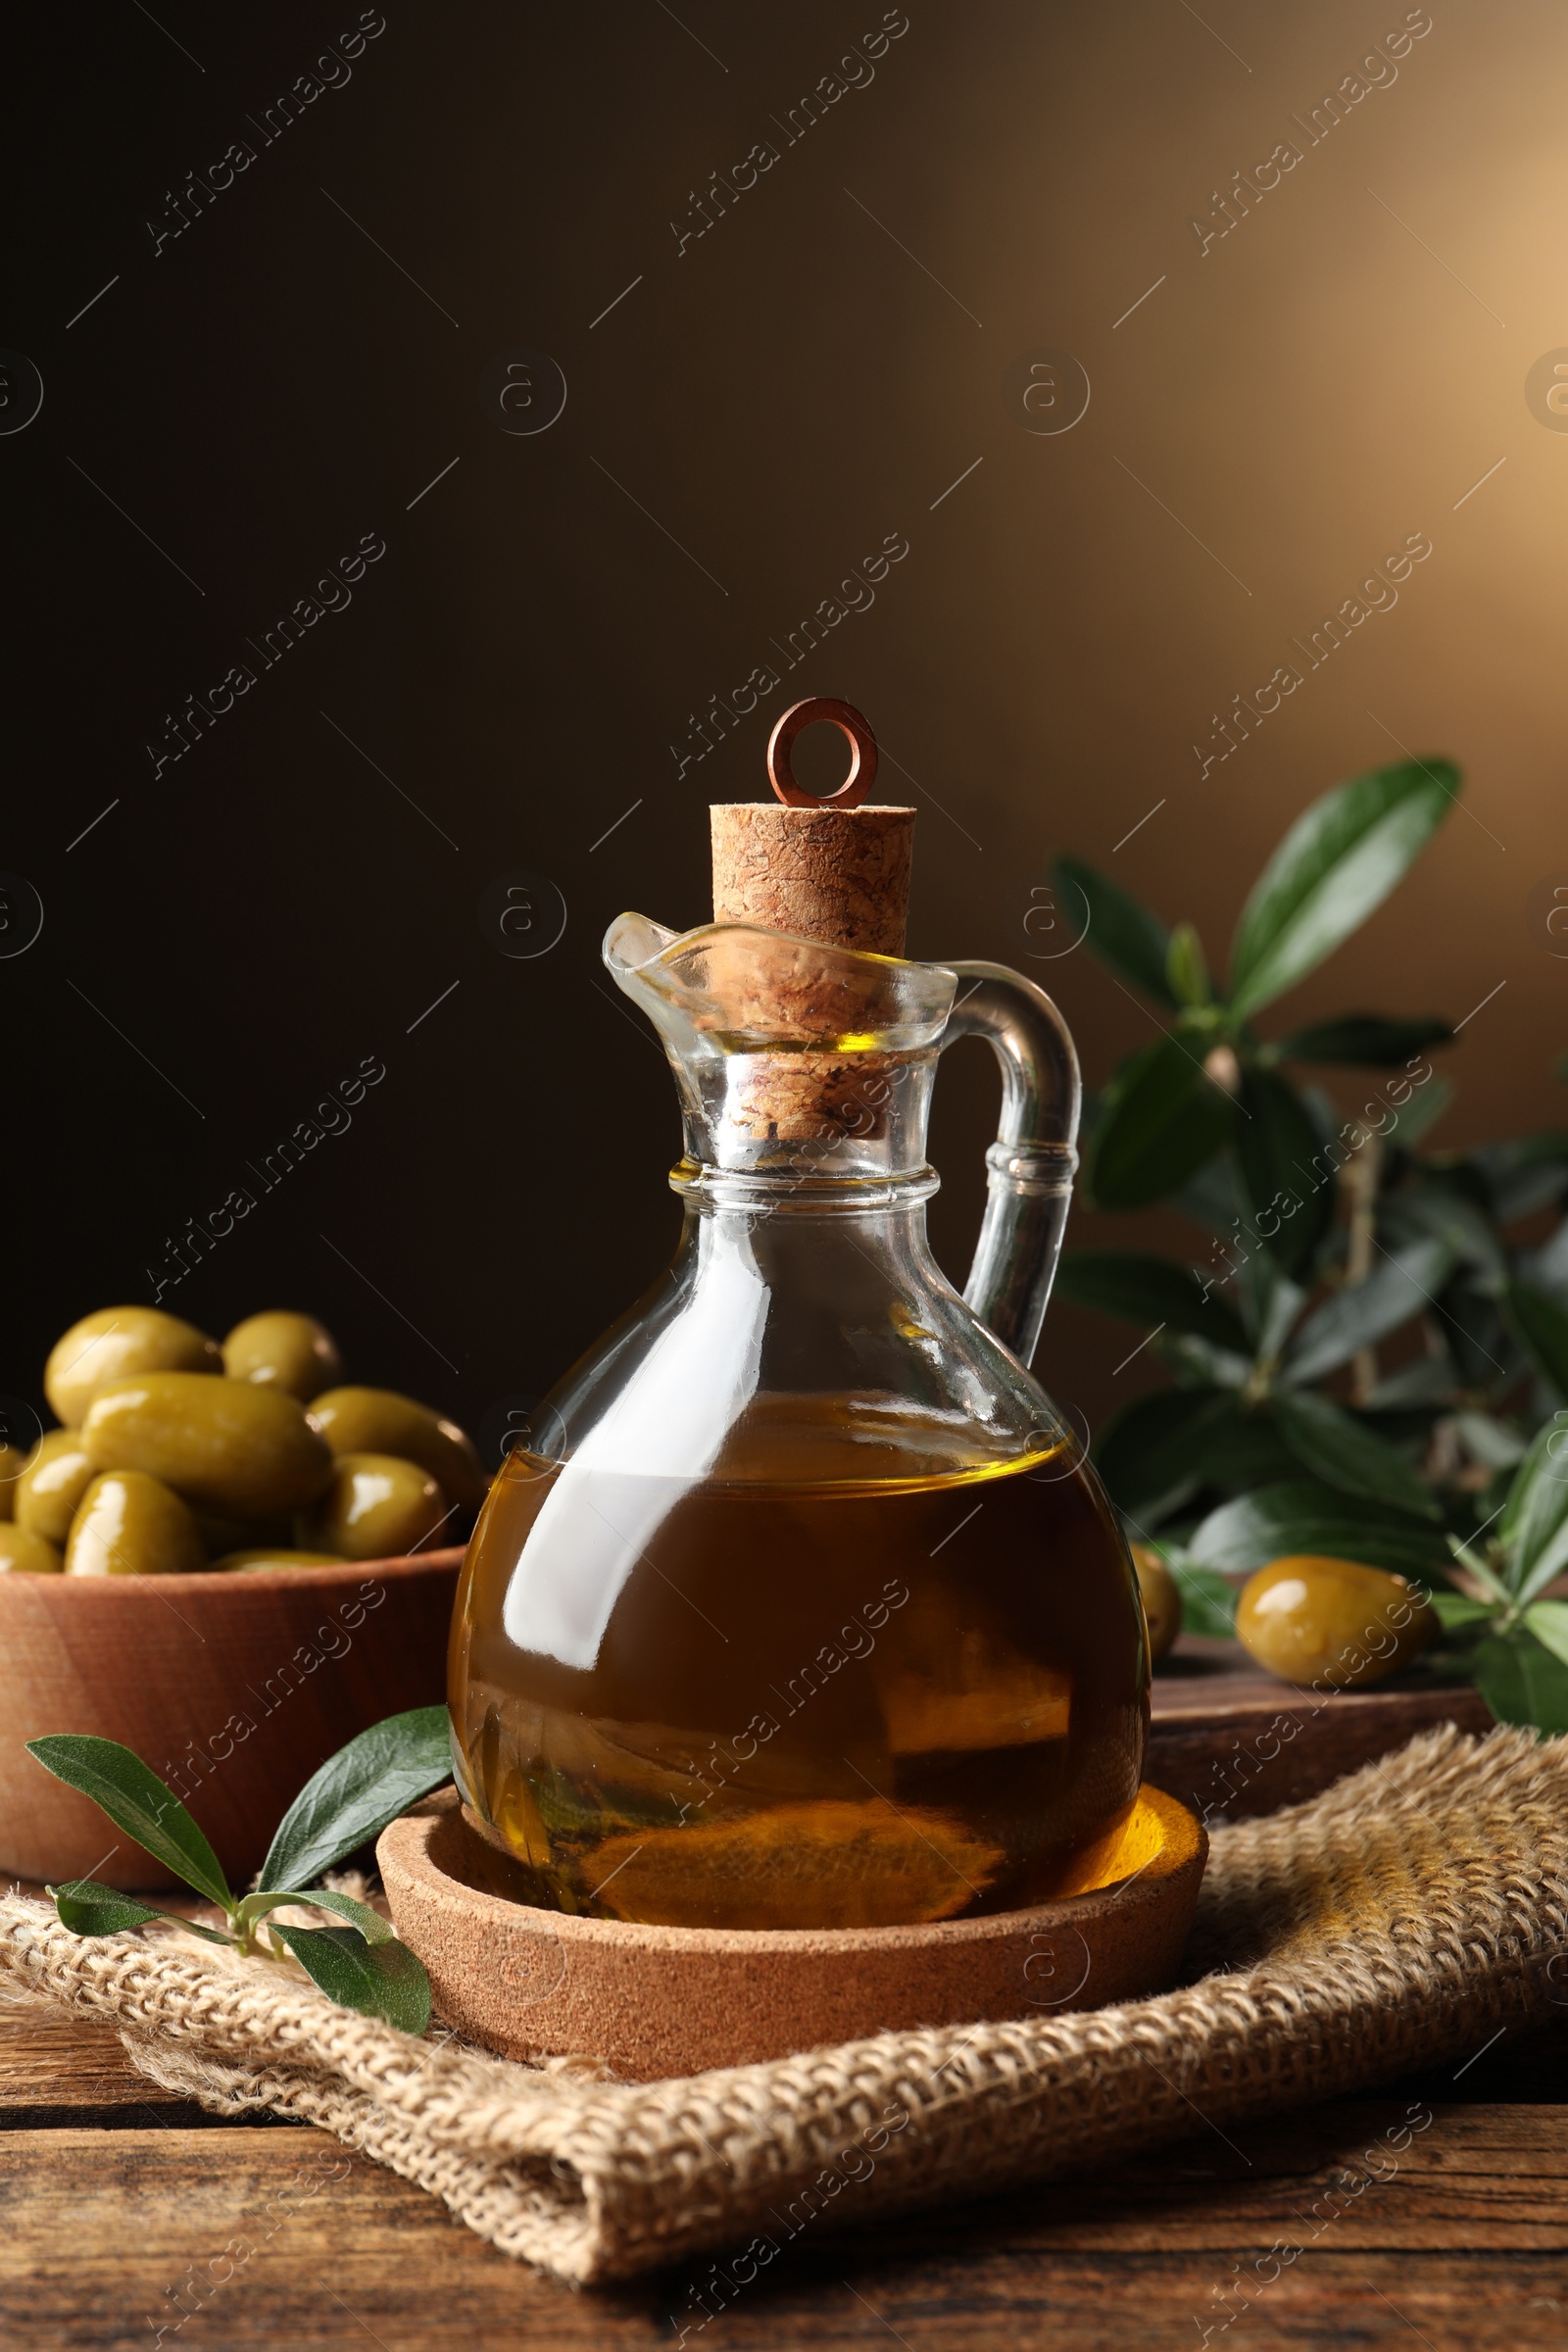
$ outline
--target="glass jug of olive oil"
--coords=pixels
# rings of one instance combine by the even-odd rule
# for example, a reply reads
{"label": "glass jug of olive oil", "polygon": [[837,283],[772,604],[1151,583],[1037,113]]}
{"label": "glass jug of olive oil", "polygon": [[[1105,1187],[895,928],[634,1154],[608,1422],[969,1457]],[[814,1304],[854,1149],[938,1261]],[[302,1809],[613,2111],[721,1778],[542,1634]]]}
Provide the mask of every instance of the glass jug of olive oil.
{"label": "glass jug of olive oil", "polygon": [[[468,1822],[523,1868],[511,1881],[525,1900],[575,1914],[693,1927],[819,1929],[929,1922],[1020,1907],[1093,1884],[1138,1793],[1148,1724],[1148,1647],[1135,1578],[1118,1523],[1071,1430],[1026,1370],[1049,1296],[1074,1170],[1080,1084],[1070,1037],[1050,1000],[1028,981],[992,964],[922,964],[733,922],[676,934],[627,914],[606,936],[605,965],[662,1034],[680,1094],[686,1149],[669,1181],[685,1202],[684,1232],[668,1274],[562,1382],[498,1475],[469,1546],[454,1620],[449,1680],[457,1780]],[[988,1038],[1003,1068],[1004,1110],[977,1256],[960,1298],[929,1254],[924,1206],[939,1182],[923,1157],[929,1101],[940,1051],[965,1034]]]}

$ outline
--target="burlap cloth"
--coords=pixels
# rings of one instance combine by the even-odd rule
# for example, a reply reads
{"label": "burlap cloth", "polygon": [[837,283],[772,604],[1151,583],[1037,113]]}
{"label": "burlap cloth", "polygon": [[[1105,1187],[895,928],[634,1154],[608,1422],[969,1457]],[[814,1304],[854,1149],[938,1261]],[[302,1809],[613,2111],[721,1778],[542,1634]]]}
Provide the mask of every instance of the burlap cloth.
{"label": "burlap cloth", "polygon": [[1568,1742],[1500,1730],[1478,1741],[1449,1728],[1428,1734],[1302,1806],[1216,1831],[1183,1990],[1099,2012],[885,2035],[770,2063],[650,2084],[627,2085],[567,2062],[528,2069],[433,2036],[422,2044],[337,2008],[303,1981],[156,1933],[80,1941],[35,1899],[0,1897],[0,1975],[77,2013],[113,2020],[135,2066],[158,2083],[231,2116],[266,2107],[318,2125],[429,2190],[495,2245],[577,2283],[623,2277],[700,2250],[791,2236],[882,2212],[1063,2174],[1258,2112],[1346,2092],[1420,2064],[1472,2055],[1500,2029],[1559,2013],[1568,1988],[1552,1966],[1568,1944]]}

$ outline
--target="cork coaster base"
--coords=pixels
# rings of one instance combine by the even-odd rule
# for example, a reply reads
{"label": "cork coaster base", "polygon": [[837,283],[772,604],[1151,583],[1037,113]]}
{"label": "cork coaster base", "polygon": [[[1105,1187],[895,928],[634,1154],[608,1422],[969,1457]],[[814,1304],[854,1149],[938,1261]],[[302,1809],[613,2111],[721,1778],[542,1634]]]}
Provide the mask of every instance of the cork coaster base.
{"label": "cork coaster base", "polygon": [[1187,1808],[1146,1785],[1125,1827],[1081,1892],[1028,1910],[915,1927],[750,1931],[675,1928],[578,1918],[538,1909],[486,1891],[487,1857],[450,1790],[384,1831],[376,1852],[398,1934],[426,1966],[439,2017],[471,2039],[514,2060],[568,2055],[595,2059],[625,2081],[652,2081],[746,2064],[898,2030],[1050,2016],[1134,1999],[1167,1988],[1175,1979],[1208,1851],[1206,1835]]}

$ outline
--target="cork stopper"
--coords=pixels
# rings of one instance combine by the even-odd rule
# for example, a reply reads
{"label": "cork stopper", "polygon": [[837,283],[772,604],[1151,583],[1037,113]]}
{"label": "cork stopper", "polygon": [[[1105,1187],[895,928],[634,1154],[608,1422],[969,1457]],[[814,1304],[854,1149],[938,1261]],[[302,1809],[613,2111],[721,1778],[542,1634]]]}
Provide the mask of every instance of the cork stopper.
{"label": "cork stopper", "polygon": [[[783,714],[770,737],[766,760],[777,801],[719,805],[710,808],[713,906],[715,922],[746,922],[849,949],[894,956],[904,956],[915,812],[911,808],[863,804],[879,763],[875,739],[860,712],[832,697],[802,701]],[[818,800],[795,783],[789,760],[800,731],[817,719],[836,724],[852,743],[854,758],[849,777],[837,793]]]}
{"label": "cork stopper", "polygon": [[[864,804],[879,762],[875,739],[862,713],[836,698],[812,698],[786,710],[770,736],[766,763],[777,801],[712,806],[710,815],[714,921],[755,925],[838,948],[894,957],[904,956],[915,813],[912,808]],[[759,1057],[733,1090],[730,1116],[757,1140],[835,1142],[851,1132],[868,1138],[882,1132],[881,1110],[869,1109],[860,1088],[886,1057],[873,1053],[797,1051]],[[830,987],[803,961],[785,977],[782,971],[743,983],[739,968],[727,978],[748,1024],[807,1036],[844,1034],[858,1027],[840,975]],[[817,719],[837,725],[849,740],[854,754],[849,777],[835,794],[817,799],[795,782],[790,756],[801,730]]]}

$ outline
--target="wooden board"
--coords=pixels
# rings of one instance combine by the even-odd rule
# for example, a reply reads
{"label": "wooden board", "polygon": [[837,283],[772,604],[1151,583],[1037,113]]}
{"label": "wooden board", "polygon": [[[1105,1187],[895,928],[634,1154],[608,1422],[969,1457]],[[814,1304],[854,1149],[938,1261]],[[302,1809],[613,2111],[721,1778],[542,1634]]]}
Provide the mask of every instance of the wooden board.
{"label": "wooden board", "polygon": [[1471,1734],[1490,1730],[1494,1719],[1478,1692],[1466,1684],[1442,1685],[1413,1672],[1366,1690],[1320,1694],[1286,1684],[1256,1667],[1238,1643],[1184,1636],[1153,1675],[1152,1735],[1145,1778],[1194,1809],[1207,1823],[1270,1812],[1303,1800],[1369,1761],[1404,1744],[1419,1733],[1451,1721]]}

